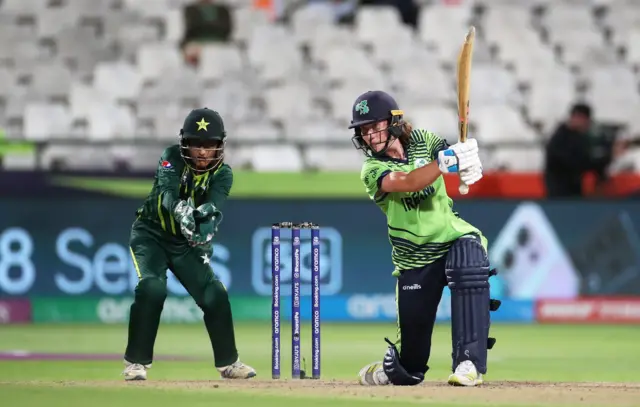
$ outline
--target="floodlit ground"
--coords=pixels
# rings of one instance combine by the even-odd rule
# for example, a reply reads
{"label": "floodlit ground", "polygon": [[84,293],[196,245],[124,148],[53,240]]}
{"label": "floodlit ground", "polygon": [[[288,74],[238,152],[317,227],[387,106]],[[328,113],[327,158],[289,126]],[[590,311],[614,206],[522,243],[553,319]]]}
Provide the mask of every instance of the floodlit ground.
{"label": "floodlit ground", "polygon": [[[161,325],[156,348],[156,358],[147,382],[125,383],[122,379],[122,354],[126,339],[126,327],[119,325],[41,325],[0,327],[0,398],[2,405],[26,407],[37,406],[58,407],[104,407],[125,403],[142,407],[176,406],[180,403],[188,407],[210,406],[222,403],[262,407],[292,405],[344,407],[383,403],[387,405],[426,404],[432,406],[640,406],[640,384],[637,380],[637,368],[640,364],[640,354],[637,343],[640,327],[592,326],[554,326],[492,325],[492,334],[499,340],[491,352],[487,384],[480,388],[453,388],[444,384],[449,371],[450,340],[448,325],[438,325],[427,382],[416,387],[361,387],[355,381],[357,372],[364,364],[381,358],[385,349],[384,336],[394,336],[394,324],[325,324],[322,328],[322,380],[270,380],[270,327],[268,323],[237,324],[237,336],[242,360],[258,369],[258,378],[248,381],[222,381],[212,366],[211,353],[203,326]],[[285,326],[282,332],[283,355],[282,368],[285,377],[290,373],[290,330]],[[303,350],[310,368],[310,328],[307,323],[304,327]]]}

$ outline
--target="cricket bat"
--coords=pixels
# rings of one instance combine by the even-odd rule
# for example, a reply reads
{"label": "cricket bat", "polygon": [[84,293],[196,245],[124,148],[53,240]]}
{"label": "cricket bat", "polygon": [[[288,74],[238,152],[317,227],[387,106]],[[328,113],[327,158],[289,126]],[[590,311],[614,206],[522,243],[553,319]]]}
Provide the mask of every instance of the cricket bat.
{"label": "cricket bat", "polygon": [[[459,125],[459,142],[466,143],[468,132],[469,101],[470,95],[470,83],[473,47],[475,38],[475,27],[471,26],[466,36],[458,56],[457,65],[457,81],[458,103]],[[469,190],[469,186],[464,184],[461,179],[459,187],[459,192],[463,195],[467,194]]]}

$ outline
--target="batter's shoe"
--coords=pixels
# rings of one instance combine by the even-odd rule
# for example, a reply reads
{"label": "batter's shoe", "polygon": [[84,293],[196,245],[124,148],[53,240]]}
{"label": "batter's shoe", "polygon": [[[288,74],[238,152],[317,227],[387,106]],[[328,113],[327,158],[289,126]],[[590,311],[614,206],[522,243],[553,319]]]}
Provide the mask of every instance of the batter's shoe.
{"label": "batter's shoe", "polygon": [[389,385],[390,382],[383,368],[382,362],[375,362],[370,364],[369,364],[362,368],[359,373],[359,384],[366,386],[378,386]]}
{"label": "batter's shoe", "polygon": [[251,367],[243,363],[238,360],[231,365],[224,367],[217,368],[220,373],[222,378],[227,379],[247,379],[252,378],[256,376],[256,371]]}
{"label": "batter's shoe", "polygon": [[448,379],[448,383],[453,386],[475,386],[482,385],[484,382],[482,374],[478,373],[476,367],[472,362],[467,360],[460,363],[457,367],[454,373],[450,375]]}
{"label": "batter's shoe", "polygon": [[130,381],[147,380],[147,369],[151,367],[151,364],[147,365],[144,365],[136,363],[132,363],[125,360],[125,368],[122,374],[124,375],[126,381]]}

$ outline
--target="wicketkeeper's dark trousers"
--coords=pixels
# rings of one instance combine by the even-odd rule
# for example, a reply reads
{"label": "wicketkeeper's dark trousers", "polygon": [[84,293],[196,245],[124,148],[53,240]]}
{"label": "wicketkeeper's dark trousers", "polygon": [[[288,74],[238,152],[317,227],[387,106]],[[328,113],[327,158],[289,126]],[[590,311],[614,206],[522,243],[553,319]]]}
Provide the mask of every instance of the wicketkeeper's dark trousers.
{"label": "wicketkeeper's dark trousers", "polygon": [[139,281],[135,289],[135,298],[130,310],[128,342],[124,357],[128,362],[147,365],[152,362],[154,345],[167,292],[167,269],[171,270],[202,310],[204,314],[204,322],[211,342],[216,368],[232,364],[238,359],[232,315],[227,291],[223,284],[216,278],[209,263],[210,253],[203,248],[191,247],[169,235],[160,228],[141,220],[135,220],[130,235],[130,248]]}

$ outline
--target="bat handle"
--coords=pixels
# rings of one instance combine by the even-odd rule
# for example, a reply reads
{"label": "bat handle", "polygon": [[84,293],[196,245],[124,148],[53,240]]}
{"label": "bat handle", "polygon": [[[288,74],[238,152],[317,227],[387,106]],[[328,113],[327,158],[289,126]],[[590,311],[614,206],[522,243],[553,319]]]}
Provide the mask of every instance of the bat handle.
{"label": "bat handle", "polygon": [[461,195],[465,195],[468,194],[469,190],[469,186],[462,181],[462,179],[460,179],[459,186],[458,190]]}
{"label": "bat handle", "polygon": [[469,191],[469,186],[460,180],[459,189],[459,193],[462,195],[466,195]]}

